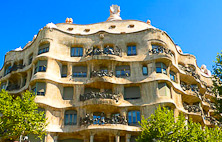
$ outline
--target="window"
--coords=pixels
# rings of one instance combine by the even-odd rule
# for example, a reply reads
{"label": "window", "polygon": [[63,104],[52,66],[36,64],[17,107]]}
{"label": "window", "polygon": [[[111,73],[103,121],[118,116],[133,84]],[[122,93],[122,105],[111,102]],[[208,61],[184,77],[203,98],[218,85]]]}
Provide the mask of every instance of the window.
{"label": "window", "polygon": [[142,96],[140,94],[140,90],[139,86],[135,86],[131,87],[124,87],[124,98],[125,100],[134,99],[138,99]]}
{"label": "window", "polygon": [[144,75],[148,75],[148,70],[147,66],[143,66],[142,69],[143,76]]}
{"label": "window", "polygon": [[64,78],[62,77],[67,77],[67,65],[62,65],[61,77]]}
{"label": "window", "polygon": [[71,57],[82,57],[83,55],[83,48],[81,47],[72,47],[71,50]]}
{"label": "window", "polygon": [[38,64],[35,64],[35,69],[34,73],[41,72],[46,72],[47,64],[47,60],[40,60],[36,63]]}
{"label": "window", "polygon": [[45,53],[49,51],[49,44],[46,44],[39,46],[38,56],[39,55],[43,53]]}
{"label": "window", "polygon": [[33,58],[33,54],[30,54],[28,60],[28,64],[29,66],[32,62]]}
{"label": "window", "polygon": [[11,73],[12,69],[12,68],[11,64],[10,66],[6,66],[5,72],[4,75],[6,75],[10,73]]}
{"label": "window", "polygon": [[41,82],[37,82],[32,88],[32,91],[37,95],[44,96],[45,94],[46,87],[46,83]]}
{"label": "window", "polygon": [[160,73],[167,74],[166,69],[166,65],[164,63],[160,62],[159,62],[157,63],[156,64],[156,73]]}
{"label": "window", "polygon": [[66,111],[65,112],[65,117],[64,121],[65,119],[64,124],[67,125],[76,125],[77,123],[77,112],[74,110],[68,110]]}
{"label": "window", "polygon": [[73,77],[87,77],[87,67],[85,66],[73,66]]}
{"label": "window", "polygon": [[127,49],[127,55],[130,56],[137,55],[136,50],[136,46],[127,46],[128,51]]}
{"label": "window", "polygon": [[170,71],[170,78],[172,81],[176,81],[176,74],[172,71]]}
{"label": "window", "polygon": [[73,87],[64,87],[63,92],[63,99],[66,100],[73,100]]}
{"label": "window", "polygon": [[128,114],[128,124],[131,125],[138,125],[138,121],[141,121],[140,115],[140,111],[129,111]]}
{"label": "window", "polygon": [[122,65],[124,66],[117,66],[116,69],[116,77],[126,77],[130,76],[130,66],[126,65]]}
{"label": "window", "polygon": [[170,89],[167,85],[166,83],[158,83],[158,92],[159,96],[169,96],[170,94]]}

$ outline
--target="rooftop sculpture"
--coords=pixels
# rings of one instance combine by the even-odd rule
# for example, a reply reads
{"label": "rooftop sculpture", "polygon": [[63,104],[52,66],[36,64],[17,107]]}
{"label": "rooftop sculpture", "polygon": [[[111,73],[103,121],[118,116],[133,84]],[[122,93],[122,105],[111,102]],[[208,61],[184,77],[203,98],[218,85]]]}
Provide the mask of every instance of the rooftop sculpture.
{"label": "rooftop sculpture", "polygon": [[120,16],[120,6],[116,5],[112,5],[110,8],[110,17],[106,20],[109,21],[122,20],[122,18]]}

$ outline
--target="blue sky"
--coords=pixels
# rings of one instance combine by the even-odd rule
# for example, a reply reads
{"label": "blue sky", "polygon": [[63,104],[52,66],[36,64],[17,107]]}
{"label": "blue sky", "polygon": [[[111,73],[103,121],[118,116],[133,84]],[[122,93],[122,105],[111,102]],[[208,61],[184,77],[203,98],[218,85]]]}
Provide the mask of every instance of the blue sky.
{"label": "blue sky", "polygon": [[105,21],[109,16],[109,8],[112,4],[116,4],[120,6],[122,19],[127,20],[132,19],[146,22],[149,18],[153,26],[158,28],[167,32],[174,41],[177,44],[181,47],[184,53],[189,53],[195,55],[197,59],[198,67],[205,63],[211,71],[214,59],[216,58],[216,54],[222,50],[222,1],[220,0],[139,0],[95,0],[86,0],[82,1],[70,0],[71,1],[65,0],[62,1],[50,0],[27,1],[23,0],[20,1],[16,0],[1,0],[0,5],[0,25],[1,29],[0,36],[0,67],[2,67],[4,62],[4,55],[9,51],[19,47],[24,47],[28,41],[31,41],[34,35],[49,22],[57,23],[61,23],[65,22],[66,17],[72,17],[75,24],[91,24]]}

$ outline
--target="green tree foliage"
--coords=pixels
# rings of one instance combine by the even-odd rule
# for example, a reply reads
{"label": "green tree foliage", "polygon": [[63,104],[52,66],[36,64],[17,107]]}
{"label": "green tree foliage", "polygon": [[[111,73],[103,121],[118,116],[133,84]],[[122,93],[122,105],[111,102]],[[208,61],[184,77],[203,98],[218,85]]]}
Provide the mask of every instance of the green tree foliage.
{"label": "green tree foliage", "polygon": [[0,138],[5,139],[9,139],[14,140],[18,138],[21,135],[33,134],[38,135],[39,139],[40,137],[41,139],[46,132],[45,129],[47,125],[45,116],[44,112],[38,112],[38,106],[34,101],[35,97],[36,96],[28,91],[27,91],[20,96],[15,97],[9,94],[5,90],[1,90],[0,95]]}
{"label": "green tree foliage", "polygon": [[149,118],[145,119],[143,116],[140,123],[142,131],[140,135],[137,140],[137,142],[150,142],[154,141],[161,142],[178,142],[176,141],[183,142],[209,142],[222,141],[222,129],[218,127],[212,128],[207,128],[206,126],[205,130],[202,129],[201,124],[197,123],[194,123],[191,119],[186,125],[186,121],[184,116],[182,115],[179,116],[175,122],[175,120],[174,115],[172,110],[168,110],[167,108],[163,107],[164,108],[158,107],[154,114],[152,114]]}
{"label": "green tree foliage", "polygon": [[222,121],[222,98],[221,100],[222,96],[222,51],[219,55],[219,53],[217,54],[215,64],[213,68],[214,80],[214,90],[215,94],[219,94],[220,97],[218,98],[216,98],[215,102],[216,102],[215,104],[217,109],[216,116],[218,117],[216,117],[221,123]]}

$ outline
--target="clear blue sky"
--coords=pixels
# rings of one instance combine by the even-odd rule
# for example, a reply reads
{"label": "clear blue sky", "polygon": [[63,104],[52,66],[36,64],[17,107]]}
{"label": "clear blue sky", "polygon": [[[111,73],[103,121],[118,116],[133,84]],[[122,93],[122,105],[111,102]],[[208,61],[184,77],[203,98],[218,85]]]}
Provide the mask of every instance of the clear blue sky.
{"label": "clear blue sky", "polygon": [[49,0],[38,0],[34,1],[16,0],[1,0],[0,5],[0,25],[1,29],[0,36],[0,68],[2,67],[4,60],[4,55],[9,51],[19,47],[24,47],[28,41],[31,41],[34,35],[49,22],[57,23],[61,23],[65,22],[66,17],[72,17],[75,24],[88,24],[106,21],[109,16],[109,7],[113,4],[118,4],[121,8],[121,16],[124,20],[129,19],[140,20],[145,22],[150,19],[152,25],[162,30],[166,31],[173,40],[177,44],[181,47],[184,53],[189,53],[195,55],[197,59],[198,67],[205,63],[211,71],[217,52],[222,51],[222,0],[139,0],[87,0],[78,1],[74,0]]}

